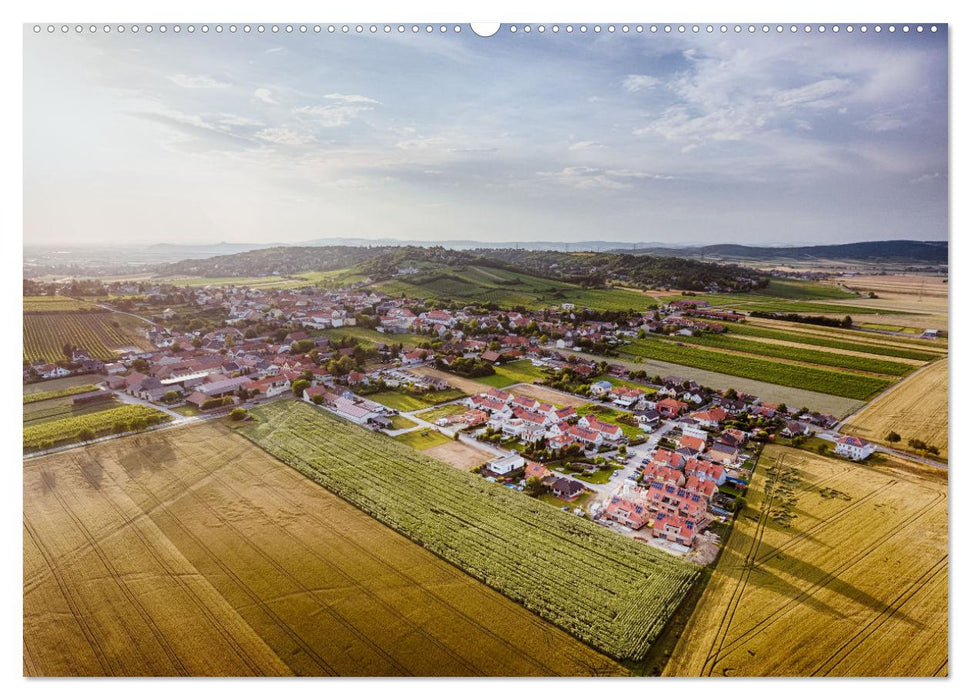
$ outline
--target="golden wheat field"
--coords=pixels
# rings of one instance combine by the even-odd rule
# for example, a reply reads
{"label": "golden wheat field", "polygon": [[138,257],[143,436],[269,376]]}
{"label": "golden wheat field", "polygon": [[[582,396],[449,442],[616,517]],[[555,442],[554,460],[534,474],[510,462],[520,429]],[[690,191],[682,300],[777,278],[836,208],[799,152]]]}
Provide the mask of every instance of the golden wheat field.
{"label": "golden wheat field", "polygon": [[894,445],[897,449],[908,450],[907,443],[912,437],[938,447],[942,458],[947,459],[948,437],[948,362],[945,358],[912,375],[872,402],[859,413],[851,417],[843,429],[847,432],[878,443],[887,444],[886,437],[892,430],[901,436],[901,442]]}
{"label": "golden wheat field", "polygon": [[680,639],[664,674],[671,676],[938,676],[948,674],[948,601],[947,492],[946,472],[895,458],[879,457],[864,465],[771,444],[762,455],[748,495],[748,506],[738,519],[712,577]]}
{"label": "golden wheat field", "polygon": [[625,673],[619,666],[316,485],[222,426],[210,423],[107,442],[24,463],[24,674],[29,676],[178,675],[462,675],[592,675]]}

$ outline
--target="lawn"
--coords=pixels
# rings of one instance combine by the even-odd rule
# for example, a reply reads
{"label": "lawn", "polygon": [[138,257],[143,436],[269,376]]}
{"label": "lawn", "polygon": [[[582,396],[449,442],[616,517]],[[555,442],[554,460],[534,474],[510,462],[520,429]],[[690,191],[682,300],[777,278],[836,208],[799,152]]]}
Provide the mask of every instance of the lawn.
{"label": "lawn", "polygon": [[521,360],[501,365],[494,365],[496,374],[484,377],[476,377],[475,381],[497,388],[502,388],[519,383],[531,383],[537,379],[541,380],[547,378],[543,368],[534,366],[530,360]]}
{"label": "lawn", "polygon": [[453,440],[434,429],[425,428],[411,431],[397,435],[394,439],[414,449],[419,451],[434,447],[451,442]]}
{"label": "lawn", "polygon": [[602,406],[597,404],[587,404],[577,408],[577,413],[580,417],[590,414],[592,414],[604,422],[619,426],[626,437],[632,438],[644,435],[644,431],[637,427],[619,421],[618,418],[625,412],[620,410]]}
{"label": "lawn", "polygon": [[290,466],[351,502],[365,512],[542,617],[615,658],[636,660],[642,658],[698,575],[698,569],[674,557],[611,532],[589,521],[558,511],[532,499],[414,451],[401,442],[364,429],[298,402],[280,401],[253,409],[257,420],[239,428],[245,435]]}
{"label": "lawn", "polygon": [[417,425],[415,422],[401,415],[395,415],[391,417],[391,430],[399,430],[413,427]]}

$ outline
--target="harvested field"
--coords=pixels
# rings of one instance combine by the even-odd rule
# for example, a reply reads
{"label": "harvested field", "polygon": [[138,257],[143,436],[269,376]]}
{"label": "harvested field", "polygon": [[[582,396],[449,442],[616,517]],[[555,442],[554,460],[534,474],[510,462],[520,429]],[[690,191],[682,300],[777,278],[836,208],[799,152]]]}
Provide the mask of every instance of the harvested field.
{"label": "harvested field", "polygon": [[379,675],[580,675],[624,673],[622,668],[376,521],[221,426],[209,423],[115,441],[26,462],[24,472],[24,673],[28,675]]}
{"label": "harvested field", "polygon": [[863,465],[770,444],[764,450],[747,496],[748,506],[739,517],[709,583],[664,673],[671,676],[934,676],[947,674],[948,591],[947,496],[946,472],[895,459],[877,458]]}
{"label": "harvested field", "polygon": [[459,441],[450,441],[449,443],[436,446],[426,449],[422,452],[430,457],[467,471],[473,468],[484,464],[493,458],[493,454]]}
{"label": "harvested field", "polygon": [[239,427],[247,436],[297,470],[502,593],[616,659],[641,659],[697,576],[698,569],[674,557],[642,545],[592,523],[418,453],[381,434],[369,432],[301,402],[281,401],[252,409],[256,421]]}
{"label": "harvested field", "polygon": [[906,451],[908,440],[915,438],[938,447],[943,458],[947,460],[948,440],[948,362],[946,358],[915,373],[883,394],[847,420],[843,430],[871,441],[889,445],[885,437],[892,431],[901,436],[902,440],[892,447]]}
{"label": "harvested field", "polygon": [[96,309],[97,307],[90,303],[68,297],[60,296],[23,296],[23,311],[28,312],[57,312],[87,310]]}
{"label": "harvested field", "polygon": [[919,297],[948,297],[948,291],[947,278],[941,276],[902,274],[900,275],[859,275],[845,277],[838,279],[844,287],[858,291],[867,292],[871,291],[876,292],[882,297],[885,293],[889,293]]}

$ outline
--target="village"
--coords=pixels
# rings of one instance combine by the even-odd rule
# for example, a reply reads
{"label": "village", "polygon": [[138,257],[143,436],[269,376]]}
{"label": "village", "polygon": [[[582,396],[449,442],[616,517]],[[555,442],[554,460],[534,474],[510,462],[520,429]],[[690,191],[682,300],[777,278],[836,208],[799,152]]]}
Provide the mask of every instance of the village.
{"label": "village", "polygon": [[[154,350],[133,350],[108,363],[88,356],[84,348],[66,348],[64,360],[24,365],[25,382],[89,373],[105,376],[97,391],[75,396],[76,404],[112,399],[155,406],[179,422],[204,419],[292,395],[352,422],[394,436],[435,433],[492,455],[474,470],[484,478],[538,498],[628,536],[681,555],[718,541],[718,530],[742,504],[760,446],[771,440],[828,439],[838,456],[864,461],[877,447],[859,438],[837,434],[835,416],[775,404],[732,390],[715,391],[680,376],[654,377],[611,359],[612,349],[648,333],[679,335],[721,332],[721,323],[741,320],[741,315],[707,308],[707,303],[686,299],[635,313],[595,313],[566,303],[547,309],[429,308],[424,301],[398,298],[352,288],[331,291],[213,287],[190,289],[117,283],[111,291],[120,297],[137,294],[124,311],[150,322],[145,333]],[[511,366],[519,372],[504,387],[480,384]]]}

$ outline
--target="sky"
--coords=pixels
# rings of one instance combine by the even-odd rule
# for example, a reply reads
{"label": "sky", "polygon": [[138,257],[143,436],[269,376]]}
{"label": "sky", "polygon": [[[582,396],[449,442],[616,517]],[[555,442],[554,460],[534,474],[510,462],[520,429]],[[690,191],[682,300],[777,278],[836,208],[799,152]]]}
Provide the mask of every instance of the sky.
{"label": "sky", "polygon": [[466,27],[458,33],[256,33],[53,33],[24,31],[24,245],[196,243],[290,243],[332,237],[505,241],[621,241],[634,243],[799,245],[889,239],[947,239],[948,146],[947,29],[932,33],[630,34],[501,31],[491,38],[477,37]]}

